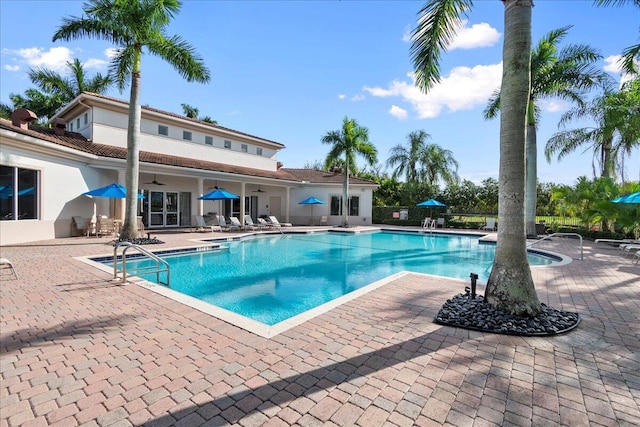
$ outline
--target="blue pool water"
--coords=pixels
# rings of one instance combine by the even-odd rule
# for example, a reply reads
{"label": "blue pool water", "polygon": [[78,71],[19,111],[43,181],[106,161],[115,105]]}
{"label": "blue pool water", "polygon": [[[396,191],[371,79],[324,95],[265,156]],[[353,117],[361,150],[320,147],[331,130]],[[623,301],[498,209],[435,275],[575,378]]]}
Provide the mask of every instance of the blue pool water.
{"label": "blue pool water", "polygon": [[[172,256],[162,256],[170,263],[172,289],[269,325],[275,324],[393,274],[404,270],[468,280],[471,272],[479,274],[479,281],[487,281],[494,256],[495,245],[479,243],[478,236],[378,232],[357,234],[347,233],[286,234],[262,236],[223,243],[225,250],[190,253]],[[529,258],[531,265],[545,265],[553,263],[552,259],[530,253]],[[149,261],[127,259],[128,269],[146,265]],[[148,281],[155,281],[156,275],[143,276]]]}

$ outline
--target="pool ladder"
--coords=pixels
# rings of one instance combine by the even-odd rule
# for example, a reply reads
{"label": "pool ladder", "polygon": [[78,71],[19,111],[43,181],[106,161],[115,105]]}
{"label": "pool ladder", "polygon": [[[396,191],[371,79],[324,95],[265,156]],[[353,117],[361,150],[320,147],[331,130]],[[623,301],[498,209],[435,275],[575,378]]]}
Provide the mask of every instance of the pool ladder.
{"label": "pool ladder", "polygon": [[[156,273],[156,282],[168,286],[170,282],[170,268],[167,262],[151,252],[145,249],[139,245],[128,242],[118,242],[114,248],[113,260],[114,270],[114,279],[118,278],[117,259],[117,249],[124,246],[121,256],[122,266],[122,283],[126,282],[127,274],[138,274],[142,272],[149,274],[152,273]],[[126,263],[126,252],[131,248],[137,249],[137,251],[153,261],[155,265],[137,268],[128,271]],[[160,279],[160,273],[166,272],[166,283],[163,283]]]}

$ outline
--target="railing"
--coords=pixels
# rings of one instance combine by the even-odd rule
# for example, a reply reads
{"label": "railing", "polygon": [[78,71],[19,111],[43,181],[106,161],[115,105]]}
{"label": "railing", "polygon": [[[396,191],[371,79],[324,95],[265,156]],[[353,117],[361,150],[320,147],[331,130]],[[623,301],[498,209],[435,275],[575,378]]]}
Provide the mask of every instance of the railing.
{"label": "railing", "polygon": [[[170,282],[170,271],[169,264],[164,260],[139,245],[128,242],[118,242],[114,248],[113,262],[114,268],[114,279],[118,277],[117,262],[117,251],[120,246],[125,246],[121,254],[122,266],[122,282],[124,283],[127,277],[126,252],[132,247],[150,259],[153,260],[155,265],[136,268],[128,272],[138,274],[141,272],[152,273],[156,272],[156,282],[168,286]],[[159,274],[166,271],[167,277],[166,283],[161,282]]]}
{"label": "railing", "polygon": [[555,237],[560,236],[576,236],[579,238],[580,244],[580,260],[583,260],[583,239],[581,235],[577,233],[553,233],[553,234],[545,236],[539,240],[537,240],[528,244],[527,243],[527,247],[530,247],[545,240],[547,240],[555,236]]}

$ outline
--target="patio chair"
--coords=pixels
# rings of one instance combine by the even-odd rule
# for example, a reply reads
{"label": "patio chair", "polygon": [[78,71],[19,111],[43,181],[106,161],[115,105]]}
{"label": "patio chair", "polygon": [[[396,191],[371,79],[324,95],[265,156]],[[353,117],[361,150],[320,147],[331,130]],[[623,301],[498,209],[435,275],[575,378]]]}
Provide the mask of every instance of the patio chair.
{"label": "patio chair", "polygon": [[444,228],[445,226],[445,218],[440,217],[439,219],[438,217],[436,224],[436,228],[439,227]]}
{"label": "patio chair", "polygon": [[328,225],[328,217],[326,216],[321,216],[320,221],[320,225],[326,225],[324,226]]}
{"label": "patio chair", "polygon": [[109,218],[104,215],[98,217],[96,228],[96,237],[105,236],[116,236],[116,226],[113,218]]}
{"label": "patio chair", "polygon": [[427,217],[423,220],[422,224],[422,228],[424,229],[428,229],[435,228],[435,221],[430,218],[431,217]]}
{"label": "patio chair", "polygon": [[267,226],[259,223],[260,224],[255,224],[252,219],[251,215],[246,214],[244,217],[245,228],[247,228],[251,230],[261,230],[265,228],[267,228]]}
{"label": "patio chair", "polygon": [[482,230],[487,230],[496,231],[497,227],[496,226],[496,219],[494,218],[488,218],[486,223],[482,228]]}
{"label": "patio chair", "polygon": [[237,230],[241,229],[239,227],[232,224],[227,224],[227,223],[224,216],[220,215],[217,216],[218,220],[218,223],[221,228],[222,231],[226,231]]}
{"label": "patio chair", "polygon": [[239,230],[243,230],[244,229],[244,225],[240,223],[239,219],[236,217],[230,217],[230,225],[229,223],[230,228],[231,228]]}
{"label": "patio chair", "polygon": [[640,251],[636,251],[632,260],[632,263],[638,265],[640,265]]}
{"label": "patio chair", "polygon": [[640,241],[636,241],[632,239],[615,239],[602,238],[598,239],[595,239],[594,244],[594,248],[598,246],[599,243],[617,243],[621,244],[636,243],[640,243]]}
{"label": "patio chair", "polygon": [[[637,253],[640,249],[640,245],[638,244],[625,244],[623,250],[622,248],[622,253],[625,257],[630,254],[632,254]],[[619,245],[622,246],[624,245]]]}
{"label": "patio chair", "polygon": [[194,226],[192,222],[192,230],[195,229],[195,231],[208,231],[212,232],[215,230],[221,231],[221,227],[218,225],[208,225],[204,219],[205,218],[201,215],[194,215],[194,220],[195,224]]}
{"label": "patio chair", "polygon": [[72,216],[72,236],[76,236],[89,235],[89,229],[87,226],[85,219],[81,216]]}
{"label": "patio chair", "polygon": [[272,224],[276,227],[292,227],[292,224],[290,223],[283,223],[279,222],[277,218],[274,216],[269,216],[269,218]]}
{"label": "patio chair", "polygon": [[274,225],[268,222],[263,218],[258,218],[257,221],[259,226],[260,226],[263,228],[274,228]]}
{"label": "patio chair", "polygon": [[[12,263],[11,262],[11,261],[5,258],[0,258],[0,271],[4,272],[0,275],[0,277],[9,276],[11,276],[16,279],[18,278]],[[9,273],[4,273],[5,270],[9,270]]]}

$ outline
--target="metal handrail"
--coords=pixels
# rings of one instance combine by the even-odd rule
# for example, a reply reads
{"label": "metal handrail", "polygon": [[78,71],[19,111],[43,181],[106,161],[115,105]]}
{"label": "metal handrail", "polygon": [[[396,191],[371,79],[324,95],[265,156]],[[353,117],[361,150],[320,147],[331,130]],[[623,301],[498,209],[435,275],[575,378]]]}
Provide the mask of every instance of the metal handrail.
{"label": "metal handrail", "polygon": [[[116,244],[114,248],[113,262],[114,268],[114,279],[118,277],[117,262],[117,251],[119,247],[124,246],[121,257],[122,261],[122,283],[126,281],[127,274],[126,259],[126,253],[129,248],[134,248],[155,262],[155,266],[141,267],[129,271],[135,273],[146,271],[150,273],[155,271],[156,275],[156,282],[168,286],[170,282],[170,268],[168,262],[149,251],[139,245],[129,242],[123,241]],[[160,282],[160,273],[165,272],[167,273],[167,278],[166,283]]]}
{"label": "metal handrail", "polygon": [[553,234],[545,236],[542,238],[531,243],[527,244],[527,247],[530,247],[538,243],[551,238],[555,236],[576,236],[579,238],[580,242],[580,260],[583,260],[583,239],[581,235],[577,233],[553,233]]}

